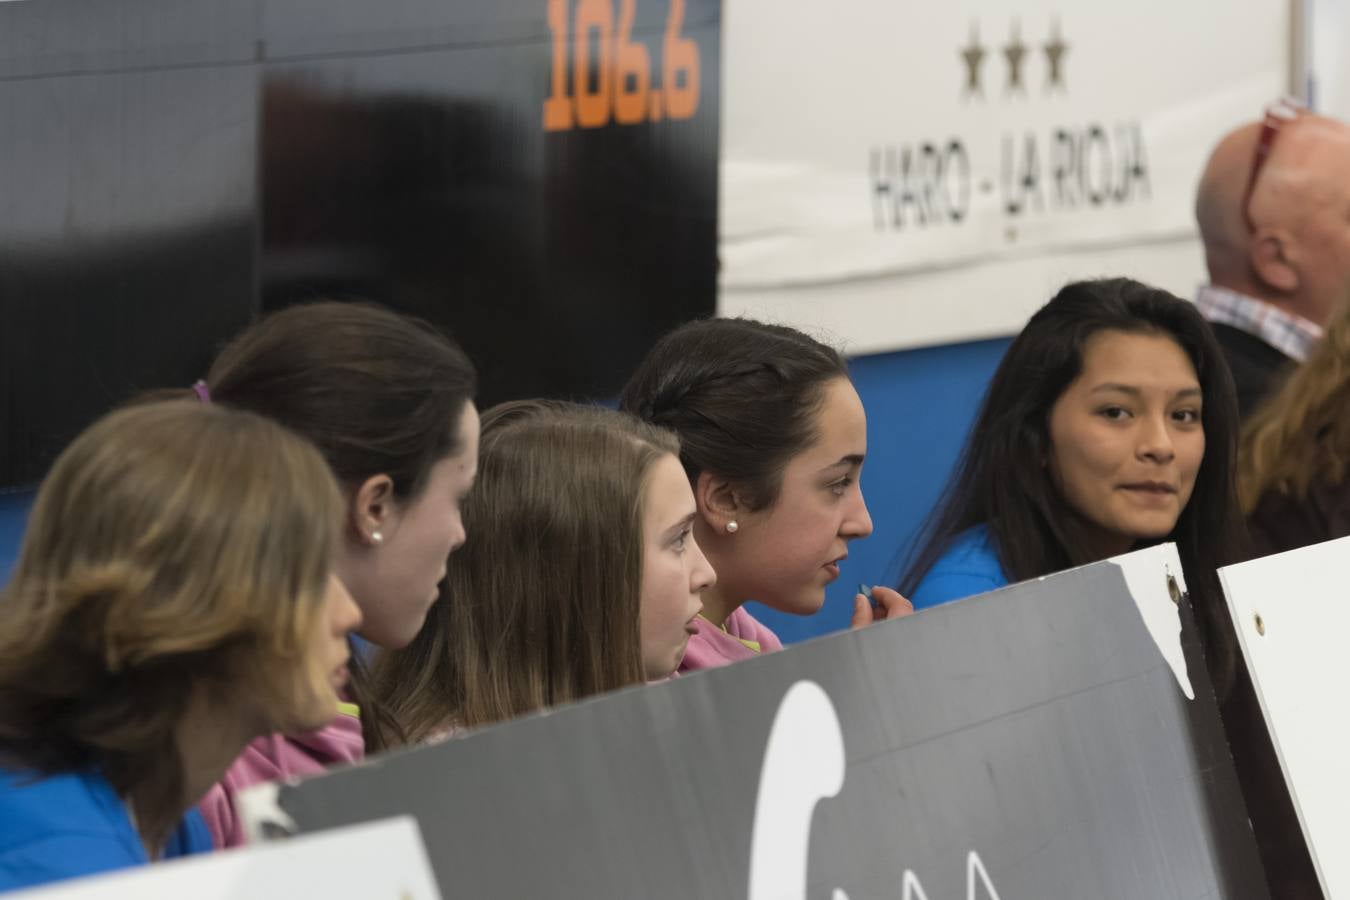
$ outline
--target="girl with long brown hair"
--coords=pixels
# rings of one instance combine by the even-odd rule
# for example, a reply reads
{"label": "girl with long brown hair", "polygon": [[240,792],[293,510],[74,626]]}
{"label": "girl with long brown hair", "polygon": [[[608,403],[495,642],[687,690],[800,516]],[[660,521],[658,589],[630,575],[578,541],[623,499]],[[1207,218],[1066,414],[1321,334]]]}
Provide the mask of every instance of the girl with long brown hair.
{"label": "girl with long brown hair", "polygon": [[692,536],[695,502],[678,460],[678,444],[672,435],[618,412],[543,401],[526,401],[499,406],[484,414],[479,480],[463,511],[469,537],[463,549],[449,559],[443,592],[421,633],[408,648],[383,654],[376,665],[378,695],[394,711],[410,742],[427,740],[452,730],[478,727],[603,692],[670,676],[678,667],[704,592],[716,576]]}
{"label": "girl with long brown hair", "polygon": [[[402,648],[416,635],[437,595],[447,558],[466,538],[459,505],[472,484],[477,465],[478,417],[473,401],[476,371],[459,347],[428,324],[370,304],[326,302],[298,306],[267,316],[238,336],[220,354],[196,392],[203,401],[260,413],[314,443],[331,466],[346,501],[333,522],[340,530],[335,569],[361,609],[364,621],[359,635],[375,648]],[[337,719],[314,733],[269,736],[253,741],[200,806],[218,846],[243,844],[244,834],[232,800],[239,791],[255,783],[321,772],[330,765],[353,762],[398,741],[396,725],[372,695],[361,655],[353,654],[351,681]]]}
{"label": "girl with long brown hair", "polygon": [[333,574],[336,521],[342,504],[327,465],[311,446],[260,416],[169,400],[115,412],[91,426],[62,453],[38,493],[14,574],[0,602],[0,891],[211,849],[209,835],[191,807],[253,737],[275,731],[315,729],[333,718],[348,654],[347,632],[359,624],[359,611]]}
{"label": "girl with long brown hair", "polygon": [[1314,351],[1257,410],[1244,427],[1238,457],[1238,489],[1243,511],[1247,516],[1255,556],[1276,553],[1350,534],[1350,403],[1350,305],[1336,314]]}

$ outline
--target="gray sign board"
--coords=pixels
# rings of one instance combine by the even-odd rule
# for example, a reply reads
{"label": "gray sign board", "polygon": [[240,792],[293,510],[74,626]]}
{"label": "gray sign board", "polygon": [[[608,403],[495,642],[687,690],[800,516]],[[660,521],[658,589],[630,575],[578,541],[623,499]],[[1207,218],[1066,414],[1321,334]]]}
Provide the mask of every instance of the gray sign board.
{"label": "gray sign board", "polygon": [[[1187,608],[1164,610],[1162,632],[1138,600],[1140,569],[1164,592],[1166,573],[1180,571],[1170,547],[1133,553],[1135,577],[1115,562],[1100,563],[849,633],[827,637],[744,663],[622,692],[249,797],[246,816],[304,832],[410,812],[416,817],[445,897],[950,899],[954,898],[1265,898],[1264,879]],[[1167,658],[1167,615],[1186,661]]]}

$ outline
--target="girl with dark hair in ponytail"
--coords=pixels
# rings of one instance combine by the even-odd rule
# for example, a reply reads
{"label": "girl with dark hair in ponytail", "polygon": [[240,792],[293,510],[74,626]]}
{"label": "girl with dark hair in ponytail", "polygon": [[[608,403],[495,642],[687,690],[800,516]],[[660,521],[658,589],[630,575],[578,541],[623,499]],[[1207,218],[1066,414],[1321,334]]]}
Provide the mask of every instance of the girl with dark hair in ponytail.
{"label": "girl with dark hair in ponytail", "polygon": [[[445,574],[447,557],[466,540],[459,506],[475,480],[480,422],[474,402],[476,370],[459,347],[428,324],[370,304],[325,302],[292,307],[264,318],[229,343],[195,391],[201,401],[256,412],[281,424],[315,444],[334,472],[345,499],[335,570],[362,611],[361,638],[379,648],[398,649],[410,643],[420,630]],[[255,783],[320,772],[329,765],[352,762],[402,742],[395,719],[375,700],[368,673],[358,654],[353,653],[348,696],[334,725],[300,736],[273,735],[255,740],[200,805],[218,847],[243,843],[244,836],[232,802],[236,792]]]}
{"label": "girl with dark hair in ponytail", "polygon": [[[776,636],[742,607],[749,599],[797,616],[815,614],[824,602],[826,586],[837,578],[850,541],[868,536],[873,529],[859,483],[867,444],[865,412],[840,353],[796,329],[744,319],[712,319],[685,324],[663,337],[643,361],[621,394],[621,408],[679,435],[681,461],[698,501],[693,534],[717,573],[717,584],[704,593],[704,611],[685,654],[682,671],[718,666],[782,647]],[[870,597],[854,596],[853,627],[912,612],[909,602],[889,588],[876,587]]]}

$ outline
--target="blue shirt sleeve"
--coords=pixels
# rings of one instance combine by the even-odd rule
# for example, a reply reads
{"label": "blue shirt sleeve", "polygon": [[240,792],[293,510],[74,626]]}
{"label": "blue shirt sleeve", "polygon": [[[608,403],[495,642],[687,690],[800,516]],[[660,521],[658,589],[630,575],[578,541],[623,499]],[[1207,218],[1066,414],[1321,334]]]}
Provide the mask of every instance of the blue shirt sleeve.
{"label": "blue shirt sleeve", "polygon": [[909,599],[916,610],[927,608],[994,590],[1006,585],[1006,579],[992,577],[986,573],[932,572],[921,581]]}
{"label": "blue shirt sleeve", "polygon": [[980,525],[969,529],[955,538],[944,553],[925,574],[909,598],[916,611],[1000,588],[1009,584],[986,526]]}

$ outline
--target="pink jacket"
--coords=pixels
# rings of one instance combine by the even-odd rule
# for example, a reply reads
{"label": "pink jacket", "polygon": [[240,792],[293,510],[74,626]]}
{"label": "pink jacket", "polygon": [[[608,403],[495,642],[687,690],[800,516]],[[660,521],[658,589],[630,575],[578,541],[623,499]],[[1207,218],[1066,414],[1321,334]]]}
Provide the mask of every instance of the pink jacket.
{"label": "pink jacket", "polygon": [[698,632],[691,636],[679,672],[685,672],[717,667],[782,649],[781,641],[765,626],[752,617],[743,607],[738,607],[728,618],[723,629],[701,617],[694,621]]}
{"label": "pink jacket", "polygon": [[319,730],[295,737],[271,735],[256,739],[247,746],[218,783],[209,790],[198,805],[217,849],[242,845],[247,842],[235,807],[235,798],[242,790],[261,783],[321,773],[332,765],[353,763],[364,759],[364,744],[360,720],[355,706],[342,703],[340,715],[329,725]]}

